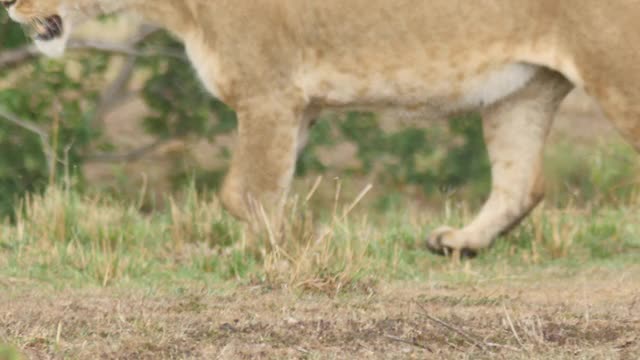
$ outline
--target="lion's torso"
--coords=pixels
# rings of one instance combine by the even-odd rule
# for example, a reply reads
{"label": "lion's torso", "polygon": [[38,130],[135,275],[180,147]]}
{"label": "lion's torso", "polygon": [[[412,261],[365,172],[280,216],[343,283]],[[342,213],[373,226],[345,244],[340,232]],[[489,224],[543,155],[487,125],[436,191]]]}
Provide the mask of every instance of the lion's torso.
{"label": "lion's torso", "polygon": [[[233,102],[237,97],[284,84],[295,86],[310,103],[325,108],[377,108],[391,106],[422,110],[437,115],[459,110],[469,110],[489,105],[516,91],[529,81],[539,66],[546,66],[562,72],[578,85],[583,81],[572,55],[561,41],[553,27],[553,17],[542,24],[531,21],[531,17],[550,17],[557,6],[548,1],[523,1],[516,4],[510,1],[486,1],[471,12],[466,1],[387,1],[381,0],[340,2],[332,0],[322,2],[276,1],[258,1],[252,4],[237,2],[227,7],[198,5],[196,9],[204,23],[178,32],[185,43],[188,54],[206,88],[215,95]],[[251,78],[246,83],[238,78]]]}

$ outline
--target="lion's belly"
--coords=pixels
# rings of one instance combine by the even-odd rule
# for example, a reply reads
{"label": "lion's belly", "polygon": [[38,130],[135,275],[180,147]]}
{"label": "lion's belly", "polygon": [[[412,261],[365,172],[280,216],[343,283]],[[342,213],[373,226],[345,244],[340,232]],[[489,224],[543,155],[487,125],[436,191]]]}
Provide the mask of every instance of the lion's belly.
{"label": "lion's belly", "polygon": [[477,109],[499,101],[522,88],[535,74],[538,66],[521,63],[513,63],[505,65],[498,66],[466,76],[463,71],[451,68],[444,68],[436,73],[421,72],[409,69],[394,71],[390,74],[375,73],[358,76],[333,70],[329,67],[320,67],[299,75],[296,81],[310,102],[326,108],[348,109],[353,108],[361,109],[366,108],[380,109],[385,107],[418,109],[422,113],[432,116],[437,116],[456,111]]}

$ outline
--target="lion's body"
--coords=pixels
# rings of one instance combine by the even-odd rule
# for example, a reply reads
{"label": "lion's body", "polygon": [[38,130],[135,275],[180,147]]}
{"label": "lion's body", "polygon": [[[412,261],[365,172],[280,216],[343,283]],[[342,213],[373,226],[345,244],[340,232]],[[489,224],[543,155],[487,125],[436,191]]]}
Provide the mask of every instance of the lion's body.
{"label": "lion's body", "polygon": [[246,219],[252,198],[269,206],[287,190],[292,174],[297,150],[303,146],[308,122],[323,108],[401,107],[430,116],[441,116],[458,111],[478,110],[483,111],[485,136],[493,167],[493,188],[489,200],[473,223],[461,230],[440,229],[428,240],[432,249],[481,249],[527,214],[542,198],[541,152],[557,106],[574,85],[582,87],[598,101],[604,111],[631,143],[640,149],[640,46],[640,32],[636,23],[640,15],[640,0],[619,0],[612,3],[595,0],[307,0],[19,0],[12,10],[18,19],[52,14],[27,13],[34,3],[49,3],[42,11],[73,12],[74,6],[83,8],[85,14],[128,9],[163,25],[184,41],[187,52],[206,88],[239,111],[239,136],[231,169],[221,195],[229,211]]}
{"label": "lion's body", "polygon": [[[551,1],[512,2],[507,0],[487,2],[486,6],[474,5],[473,11],[464,11],[465,1],[386,1],[296,1],[214,2],[208,3],[193,1],[189,11],[198,15],[191,23],[202,26],[185,29],[175,25],[175,31],[185,42],[188,52],[208,89],[230,102],[253,93],[271,90],[279,84],[295,87],[309,103],[322,106],[367,106],[394,105],[412,108],[428,106],[443,112],[458,109],[476,108],[499,99],[518,89],[534,76],[535,68],[520,63],[544,65],[571,75],[574,82],[582,82],[573,60],[554,30],[553,14],[560,7]],[[540,22],[526,21],[531,17],[548,20]],[[253,79],[244,84],[239,78]]]}

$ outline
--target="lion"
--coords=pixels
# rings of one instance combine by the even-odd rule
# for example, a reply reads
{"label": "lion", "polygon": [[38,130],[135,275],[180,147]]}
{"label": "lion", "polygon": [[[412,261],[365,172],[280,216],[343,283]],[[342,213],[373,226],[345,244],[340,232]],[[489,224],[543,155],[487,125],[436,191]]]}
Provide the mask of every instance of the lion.
{"label": "lion", "polygon": [[482,115],[484,136],[491,163],[492,183],[490,195],[476,217],[463,228],[439,227],[426,238],[427,248],[438,253],[464,252],[473,253],[489,247],[497,237],[518,224],[544,197],[544,181],[542,172],[543,150],[554,116],[562,100],[574,87],[584,88],[619,131],[635,148],[640,150],[640,53],[640,32],[636,23],[640,15],[640,2],[633,0],[606,2],[599,0],[306,0],[2,0],[13,20],[34,25],[36,46],[49,56],[61,56],[72,29],[83,21],[104,14],[131,12],[167,29],[185,44],[186,52],[205,88],[238,112],[237,138],[231,165],[220,195],[226,210],[240,219],[248,220],[256,203],[274,212],[290,185],[298,152],[304,147],[309,127],[322,109],[338,109],[394,107],[418,109],[428,115],[441,117],[460,112],[479,111]]}

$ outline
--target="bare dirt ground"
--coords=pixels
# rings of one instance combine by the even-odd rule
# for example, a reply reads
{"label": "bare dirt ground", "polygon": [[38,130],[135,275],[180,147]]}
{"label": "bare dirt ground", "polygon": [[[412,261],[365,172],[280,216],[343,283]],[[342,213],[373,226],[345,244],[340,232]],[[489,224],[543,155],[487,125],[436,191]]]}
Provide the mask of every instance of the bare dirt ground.
{"label": "bare dirt ground", "polygon": [[193,288],[179,292],[106,289],[53,291],[0,282],[0,336],[16,346],[29,358],[161,359],[167,358],[242,359],[292,358],[307,359],[392,359],[493,358],[516,359],[639,359],[640,352],[640,266],[623,270],[591,270],[575,275],[560,275],[550,270],[533,278],[507,278],[452,285],[448,282],[402,283],[380,285],[335,297],[318,294],[299,294],[257,286],[221,291]]}

